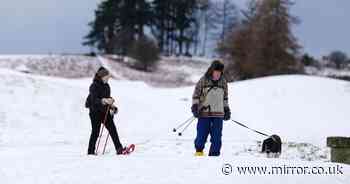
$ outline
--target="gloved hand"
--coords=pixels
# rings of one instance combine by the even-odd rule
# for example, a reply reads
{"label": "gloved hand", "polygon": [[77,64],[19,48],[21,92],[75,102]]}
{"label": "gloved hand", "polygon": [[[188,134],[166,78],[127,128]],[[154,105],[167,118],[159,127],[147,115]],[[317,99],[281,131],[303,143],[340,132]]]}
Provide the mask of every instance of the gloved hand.
{"label": "gloved hand", "polygon": [[224,120],[227,121],[231,119],[231,112],[229,107],[224,107]]}
{"label": "gloved hand", "polygon": [[110,113],[112,116],[118,113],[118,108],[116,106],[112,105],[110,109]]}
{"label": "gloved hand", "polygon": [[193,104],[191,108],[192,112],[194,117],[198,118],[199,116],[198,104]]}
{"label": "gloved hand", "polygon": [[102,104],[105,105],[112,105],[114,103],[114,99],[112,98],[102,98]]}

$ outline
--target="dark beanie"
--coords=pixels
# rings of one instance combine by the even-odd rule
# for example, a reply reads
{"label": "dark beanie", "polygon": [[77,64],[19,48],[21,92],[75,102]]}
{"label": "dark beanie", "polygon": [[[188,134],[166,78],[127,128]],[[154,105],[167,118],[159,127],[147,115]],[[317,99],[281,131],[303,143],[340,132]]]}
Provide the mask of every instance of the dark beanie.
{"label": "dark beanie", "polygon": [[97,72],[97,76],[101,78],[105,77],[105,76],[109,75],[109,71],[105,68],[104,67],[100,67]]}
{"label": "dark beanie", "polygon": [[223,62],[222,62],[218,60],[214,60],[210,66],[205,74],[205,76],[209,78],[212,74],[214,70],[219,71],[221,71],[223,74],[224,69],[224,65]]}
{"label": "dark beanie", "polygon": [[210,67],[213,72],[215,70],[223,72],[224,70],[224,65],[221,61],[217,60],[214,60],[211,65]]}

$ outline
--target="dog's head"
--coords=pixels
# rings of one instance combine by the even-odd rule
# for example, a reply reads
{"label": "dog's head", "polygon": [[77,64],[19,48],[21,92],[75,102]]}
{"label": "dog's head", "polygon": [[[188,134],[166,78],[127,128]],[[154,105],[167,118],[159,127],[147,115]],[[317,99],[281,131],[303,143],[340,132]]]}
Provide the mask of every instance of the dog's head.
{"label": "dog's head", "polygon": [[262,152],[265,153],[278,153],[280,154],[282,150],[281,146],[282,146],[281,138],[277,135],[273,135],[269,137],[263,141],[262,148]]}

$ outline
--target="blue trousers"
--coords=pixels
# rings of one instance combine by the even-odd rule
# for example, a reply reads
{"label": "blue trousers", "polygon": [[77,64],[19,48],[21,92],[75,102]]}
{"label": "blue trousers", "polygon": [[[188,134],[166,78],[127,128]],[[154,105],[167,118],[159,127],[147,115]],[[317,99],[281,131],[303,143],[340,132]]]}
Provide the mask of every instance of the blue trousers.
{"label": "blue trousers", "polygon": [[209,117],[207,118],[200,118],[198,119],[197,128],[197,135],[195,141],[195,145],[196,151],[203,151],[206,142],[209,134],[210,134],[211,138],[210,140],[211,144],[211,146],[209,152],[209,156],[219,156],[220,154],[221,147],[222,143],[222,134],[223,122],[223,118]]}

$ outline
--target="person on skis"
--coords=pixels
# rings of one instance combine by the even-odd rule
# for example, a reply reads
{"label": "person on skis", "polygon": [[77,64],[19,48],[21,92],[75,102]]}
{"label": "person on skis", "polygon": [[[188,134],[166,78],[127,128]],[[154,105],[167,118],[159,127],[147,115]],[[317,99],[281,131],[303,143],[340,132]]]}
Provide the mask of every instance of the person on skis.
{"label": "person on skis", "polygon": [[91,133],[89,141],[88,152],[89,155],[96,155],[95,145],[99,136],[101,126],[106,116],[105,126],[109,133],[111,137],[114,144],[115,148],[117,154],[122,154],[125,149],[120,142],[119,138],[113,119],[114,114],[116,114],[118,110],[114,104],[115,100],[111,96],[111,90],[108,81],[111,77],[109,71],[103,67],[100,67],[94,77],[92,83],[89,88],[89,95],[86,101],[86,107],[88,107],[90,112],[89,113],[90,118],[92,127]]}
{"label": "person on skis", "polygon": [[195,156],[203,156],[204,154],[203,150],[204,150],[208,135],[210,134],[211,138],[210,140],[211,144],[209,151],[209,156],[219,156],[221,148],[222,142],[222,138],[223,120],[228,121],[230,118],[231,114],[228,102],[228,87],[227,82],[223,75],[224,65],[221,61],[216,60],[212,62],[212,63],[205,74],[199,81],[196,85],[192,98],[192,105],[191,109],[194,117],[198,118],[197,129],[197,134],[194,142],[196,151]]}

